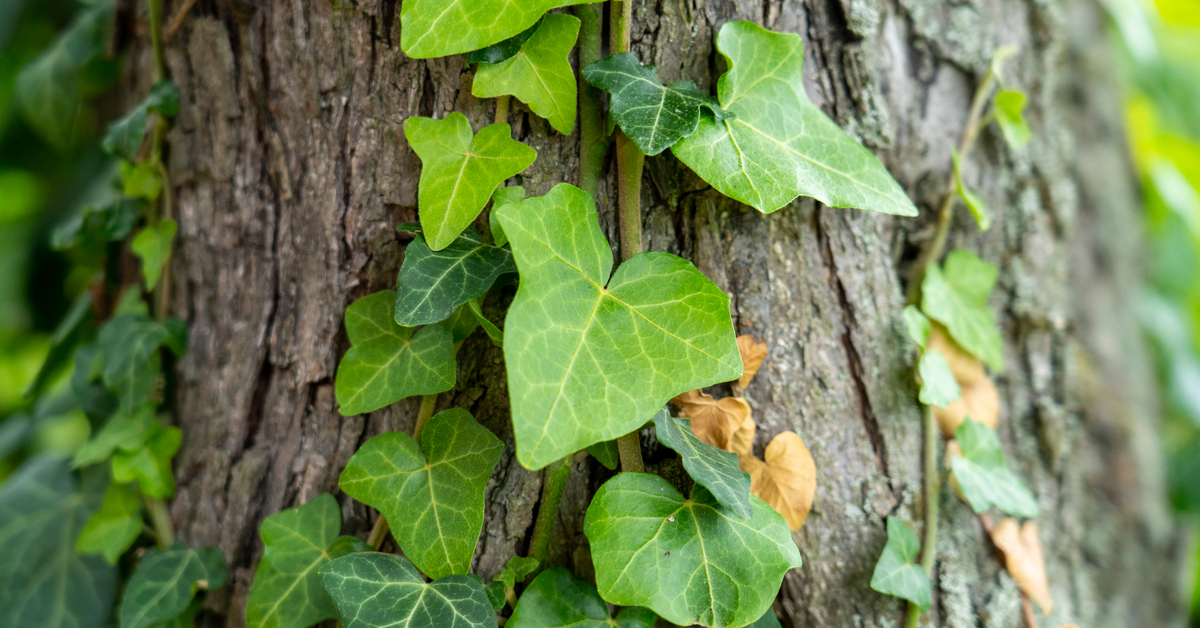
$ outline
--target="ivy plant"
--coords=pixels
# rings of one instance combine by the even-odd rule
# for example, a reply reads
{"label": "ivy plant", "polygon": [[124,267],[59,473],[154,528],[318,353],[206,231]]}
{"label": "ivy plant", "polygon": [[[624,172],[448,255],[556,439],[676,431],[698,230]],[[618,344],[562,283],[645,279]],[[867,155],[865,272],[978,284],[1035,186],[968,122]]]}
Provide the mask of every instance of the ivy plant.
{"label": "ivy plant", "polygon": [[623,609],[613,617],[608,606],[593,586],[575,578],[566,569],[554,568],[543,572],[525,589],[505,628],[611,628],[653,628],[658,616],[644,608],[628,607]]}
{"label": "ivy plant", "polygon": [[932,603],[932,590],[929,576],[918,561],[920,542],[909,525],[896,516],[887,516],[887,541],[882,554],[876,565],[870,585],[874,590],[908,600],[923,611],[929,608]]}
{"label": "ivy plant", "polygon": [[953,338],[962,348],[981,359],[995,370],[1003,370],[1002,342],[992,312],[987,306],[987,299],[997,279],[997,269],[967,250],[957,249],[948,255],[942,268],[933,263],[927,268],[923,283],[921,308],[926,315],[945,326]]}
{"label": "ivy plant", "polygon": [[401,47],[408,56],[415,58],[426,58],[447,56],[485,48],[519,34],[535,24],[546,12],[557,8],[596,0],[496,0],[482,5],[472,0],[412,0],[401,5]]}
{"label": "ivy plant", "polygon": [[472,87],[473,96],[488,98],[511,95],[528,104],[533,112],[547,119],[555,130],[564,134],[571,134],[574,128],[577,110],[577,98],[575,78],[568,56],[578,37],[580,20],[570,15],[547,14],[519,46],[516,53],[498,61],[482,63],[478,66]]}
{"label": "ivy plant", "polygon": [[145,628],[173,620],[187,610],[196,591],[220,588],[226,579],[225,556],[216,548],[210,547],[194,550],[181,545],[162,551],[152,550],[140,563],[127,585],[121,605],[119,618],[120,628]]}
{"label": "ivy plant", "polygon": [[485,294],[502,274],[517,272],[510,250],[484,243],[473,227],[467,227],[459,237],[441,251],[431,251],[423,236],[419,232],[405,250],[405,258],[398,277],[395,307],[395,320],[397,324],[410,327],[440,322],[446,319],[460,306]]}
{"label": "ivy plant", "polygon": [[1007,467],[1002,449],[994,430],[968,418],[959,427],[955,436],[961,455],[951,455],[950,465],[960,491],[977,513],[983,513],[993,506],[1010,515],[1028,518],[1036,517],[1039,511],[1035,497],[1017,476]]}

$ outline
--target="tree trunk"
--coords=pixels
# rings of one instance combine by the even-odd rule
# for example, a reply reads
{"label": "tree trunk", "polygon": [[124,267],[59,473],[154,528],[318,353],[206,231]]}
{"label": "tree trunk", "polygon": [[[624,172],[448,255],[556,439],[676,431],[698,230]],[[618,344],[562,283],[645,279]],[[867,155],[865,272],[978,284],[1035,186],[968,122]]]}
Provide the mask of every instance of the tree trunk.
{"label": "tree trunk", "polygon": [[[1143,261],[1139,197],[1121,133],[1121,98],[1113,79],[1102,11],[1087,0],[635,0],[633,51],[666,82],[687,78],[712,91],[725,63],[713,46],[717,28],[728,20],[749,20],[804,36],[809,95],[831,116],[878,154],[923,210],[915,220],[824,207],[804,198],[769,216],[724,198],[666,153],[648,159],[643,189],[646,247],[687,257],[731,297],[736,330],[766,339],[771,355],[747,393],[760,426],[756,452],[783,429],[799,432],[817,460],[818,486],[813,514],[795,537],[805,564],[787,575],[776,607],[786,626],[898,626],[903,606],[868,587],[890,513],[918,523],[922,517],[921,416],[911,375],[914,354],[900,317],[906,271],[926,237],[978,77],[999,45],[1019,47],[1006,78],[1029,93],[1034,140],[1024,151],[1009,150],[992,129],[985,132],[965,174],[993,211],[996,225],[985,235],[959,210],[949,244],[970,247],[1002,270],[991,304],[1003,331],[1008,369],[996,377],[1002,398],[1001,436],[1013,467],[1039,497],[1041,533],[1056,607],[1043,626],[1181,626],[1178,537],[1166,505],[1158,441],[1156,381],[1133,312]],[[411,430],[420,400],[413,398],[367,416],[341,417],[334,399],[335,366],[348,345],[341,321],[346,304],[373,291],[392,288],[407,240],[393,226],[416,218],[419,161],[403,137],[404,119],[462,111],[477,129],[492,121],[494,103],[470,96],[472,71],[460,56],[418,62],[402,54],[397,0],[202,0],[170,42],[166,60],[185,104],[169,138],[169,165],[180,227],[171,308],[192,326],[189,353],[177,366],[176,411],[186,441],[175,465],[180,487],[171,512],[183,540],[220,546],[232,565],[230,585],[208,599],[204,625],[242,626],[246,593],[262,548],[257,529],[263,517],[327,491],[340,497],[346,532],[365,536],[376,515],[338,492],[337,475],[362,441],[387,430]],[[540,495],[541,473],[523,469],[514,458],[502,352],[478,333],[459,352],[458,386],[440,397],[437,408],[464,406],[507,443],[506,453],[487,490],[488,507],[473,570],[487,579],[527,546]],[[1022,626],[1020,598],[977,518],[950,492],[944,490],[931,626]],[[577,182],[578,135],[562,136],[514,100],[513,135],[538,149],[538,161],[514,182],[539,195],[559,181]],[[590,461],[576,465],[560,511],[550,560],[585,576],[592,570],[582,524],[588,498],[609,472]],[[609,166],[597,200],[605,233],[615,245],[614,180]],[[511,288],[485,304],[497,321]],[[664,458],[643,438],[650,461]]]}

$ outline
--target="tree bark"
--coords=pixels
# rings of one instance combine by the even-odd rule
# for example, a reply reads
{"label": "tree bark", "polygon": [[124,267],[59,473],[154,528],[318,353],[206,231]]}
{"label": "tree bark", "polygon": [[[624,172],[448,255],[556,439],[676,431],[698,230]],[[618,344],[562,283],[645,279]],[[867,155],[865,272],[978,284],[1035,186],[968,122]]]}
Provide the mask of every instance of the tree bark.
{"label": "tree bark", "polygon": [[[1039,522],[1055,606],[1043,626],[1172,626],[1184,623],[1177,584],[1180,542],[1165,500],[1154,373],[1133,314],[1143,263],[1139,198],[1120,128],[1121,110],[1100,8],[1087,0],[635,0],[632,49],[667,82],[686,78],[711,91],[724,66],[713,39],[726,20],[745,19],[804,36],[808,94],[881,158],[922,209],[921,218],[905,219],[824,207],[804,198],[769,216],[720,196],[668,154],[649,158],[642,188],[646,248],[682,254],[731,296],[736,329],[766,339],[771,355],[747,392],[760,426],[756,452],[781,430],[799,432],[817,460],[818,486],[813,514],[795,537],[805,564],[787,575],[776,606],[786,626],[898,626],[904,607],[868,587],[890,514],[921,522],[921,414],[911,376],[914,353],[901,322],[903,280],[920,244],[932,234],[933,215],[975,86],[995,48],[1009,43],[1021,49],[1005,76],[1029,93],[1034,141],[1023,152],[1008,149],[993,128],[984,133],[965,176],[994,212],[995,226],[983,235],[959,210],[949,244],[970,247],[1002,270],[992,302],[1005,339],[1006,371],[995,378],[1003,399],[1000,434],[1014,469],[1034,491],[1043,510]],[[176,464],[179,490],[170,510],[182,540],[221,547],[231,563],[230,585],[207,598],[204,626],[243,626],[246,593],[262,548],[257,529],[263,517],[326,491],[342,500],[346,532],[365,536],[376,514],[338,492],[337,475],[362,441],[387,430],[411,430],[419,398],[364,416],[340,417],[332,391],[338,359],[348,346],[341,320],[346,304],[373,291],[392,288],[407,240],[392,227],[416,219],[419,161],[402,136],[406,117],[462,111],[477,129],[491,122],[494,103],[470,96],[472,71],[461,56],[421,61],[402,54],[397,0],[200,1],[168,46],[167,64],[185,105],[169,136],[169,167],[180,229],[174,261],[172,310],[191,324],[190,352],[177,365],[176,415],[186,437]],[[487,489],[488,507],[473,570],[488,579],[513,555],[525,553],[540,495],[541,473],[523,470],[513,455],[502,352],[478,333],[459,352],[458,386],[439,398],[438,409],[461,405],[506,442],[506,453]],[[943,492],[934,604],[925,626],[1013,628],[1022,625],[1019,595],[977,518],[949,491]],[[515,182],[536,196],[560,181],[578,182],[578,135],[561,136],[515,100],[509,119],[516,137],[538,149],[538,161]],[[590,460],[575,467],[560,512],[550,560],[586,577],[592,568],[581,524],[590,493],[611,474]],[[615,187],[610,165],[600,183],[601,225],[616,246]],[[489,297],[485,309],[497,321],[512,289]],[[667,459],[644,437],[648,462]]]}

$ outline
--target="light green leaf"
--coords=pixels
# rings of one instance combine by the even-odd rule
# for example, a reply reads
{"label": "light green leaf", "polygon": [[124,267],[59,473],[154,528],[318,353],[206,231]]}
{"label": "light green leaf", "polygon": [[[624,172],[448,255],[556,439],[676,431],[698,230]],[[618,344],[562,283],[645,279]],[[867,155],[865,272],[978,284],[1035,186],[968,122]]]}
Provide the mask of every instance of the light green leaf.
{"label": "light green leaf", "polygon": [[489,337],[495,346],[503,348],[503,332],[494,324],[484,316],[480,302],[481,298],[475,298],[465,304],[478,323]]}
{"label": "light green leaf", "polygon": [[927,610],[932,602],[932,595],[930,579],[923,567],[917,562],[920,550],[920,543],[916,535],[906,523],[897,517],[887,516],[888,540],[874,570],[871,586],[876,591],[908,600],[919,607],[921,611]]}
{"label": "light green leaf", "polygon": [[452,408],[434,416],[423,431],[420,444],[403,432],[389,432],[368,440],[349,461],[339,480],[339,485],[348,495],[380,511],[388,520],[393,536],[408,557],[430,578],[468,573],[483,521],[484,489],[504,449],[503,444],[464,409]]}
{"label": "light green leaf", "polygon": [[143,313],[129,313],[116,316],[105,323],[99,332],[97,343],[103,355],[103,380],[106,386],[118,395],[121,407],[128,410],[142,406],[151,400],[161,374],[161,347],[168,347],[179,357],[186,351],[187,327],[178,319],[171,318],[161,322],[151,319]]}
{"label": "light green leaf", "polygon": [[1016,475],[1007,468],[1004,455],[995,431],[967,417],[957,429],[955,438],[961,451],[961,456],[952,456],[950,461],[953,474],[961,492],[976,513],[982,514],[993,506],[1014,517],[1031,518],[1036,517],[1039,511],[1036,498]]}
{"label": "light green leaf", "polygon": [[485,244],[473,227],[467,227],[455,241],[441,251],[431,251],[422,235],[418,234],[405,250],[405,258],[398,277],[397,300],[395,304],[395,322],[400,325],[411,327],[439,322],[446,319],[461,305],[486,293],[501,274],[516,272],[516,268],[509,250]]}
{"label": "light green leaf", "polygon": [[687,261],[663,252],[642,253],[625,262],[609,279],[613,255],[599,228],[595,204],[583,190],[562,183],[545,196],[503,206],[498,212],[522,277],[505,322],[505,355],[518,459],[528,468],[536,469],[593,444],[614,439],[640,427],[671,398],[686,391],[735,379],[743,372],[728,307],[728,297]]}
{"label": "light green leaf", "polygon": [[624,609],[614,620],[605,601],[600,596],[595,588],[586,582],[575,578],[565,568],[555,568],[543,572],[526,588],[505,628],[611,628],[615,625],[619,628],[652,628],[657,616],[645,609],[634,607]]}
{"label": "light green leaf", "polygon": [[334,390],[341,414],[348,416],[373,411],[411,396],[441,393],[454,387],[456,367],[451,333],[439,325],[430,325],[417,330],[397,325],[394,320],[396,292],[382,291],[354,301],[346,310],[345,319],[347,332],[352,345],[339,364]]}
{"label": "light green leaf", "polygon": [[515,575],[518,581],[524,580],[528,576],[532,574],[538,569],[540,562],[537,558],[514,556],[507,561],[506,565],[506,569],[511,570]]}
{"label": "light green leaf", "polygon": [[496,616],[484,589],[477,579],[464,575],[452,575],[427,583],[410,562],[401,556],[378,553],[357,553],[338,558],[320,569],[322,580],[339,608],[344,628],[497,628]]}
{"label": "light green leaf", "polygon": [[759,619],[770,606],[786,571],[801,566],[801,558],[784,518],[762,500],[752,497],[753,517],[747,521],[721,506],[703,486],[697,485],[686,501],[663,477],[640,473],[622,473],[605,483],[597,492],[587,512],[584,529],[591,546],[598,588],[605,601],[622,606],[645,606],[676,625],[742,626]]}
{"label": "light green leaf", "polygon": [[994,104],[994,111],[997,122],[1007,143],[1014,148],[1022,148],[1027,144],[1031,136],[1030,130],[1023,116],[1023,112],[1028,98],[1023,91],[1014,89],[1006,89],[998,92],[995,97]]}
{"label": "light green leaf", "polygon": [[619,465],[619,450],[616,440],[609,440],[587,446],[587,451],[604,466],[611,470],[616,470]]}
{"label": "light green leaf", "polygon": [[178,113],[180,108],[180,95],[178,90],[170,80],[155,82],[148,95],[125,116],[110,124],[101,145],[106,152],[130,161],[135,161],[138,152],[144,141],[147,122],[151,111],[167,117],[172,117]]}
{"label": "light green leaf", "polygon": [[926,315],[945,326],[956,343],[967,352],[981,359],[996,371],[1003,370],[1002,342],[991,311],[987,305],[987,298],[996,281],[997,273],[995,268],[968,250],[958,249],[948,254],[943,270],[935,264],[928,265],[922,284],[922,309]]}
{"label": "light green leaf", "polygon": [[918,363],[918,373],[922,381],[919,396],[920,403],[943,408],[961,397],[961,389],[943,354],[935,349],[930,349],[923,352]]}
{"label": "light green leaf", "polygon": [[498,185],[529,167],[538,156],[534,149],[511,139],[511,128],[504,123],[489,125],[473,136],[469,122],[461,113],[452,112],[441,121],[422,117],[410,117],[404,121],[404,131],[410,145],[422,161],[418,195],[420,222],[429,247],[436,252],[450,245],[480,213]]}
{"label": "light green leaf", "polygon": [[116,586],[117,572],[99,556],[84,556],[74,552],[72,543],[100,501],[105,484],[90,481],[81,491],[73,473],[64,461],[44,455],[28,460],[0,486],[0,586],[0,625],[16,627],[63,628],[102,628],[108,620]]}
{"label": "light green leaf", "polygon": [[205,547],[195,551],[179,544],[164,551],[154,551],[147,554],[131,577],[122,600],[119,617],[120,628],[145,628],[161,622],[170,621],[186,611],[198,589],[209,590],[220,588],[226,580],[225,555],[216,547]]}
{"label": "light green leaf", "polygon": [[120,557],[139,536],[145,524],[142,517],[141,496],[137,489],[129,485],[114,482],[110,484],[104,496],[100,509],[93,514],[84,527],[75,545],[76,552],[83,554],[102,554],[109,564],[115,565]]}
{"label": "light green leaf", "polygon": [[903,315],[909,336],[923,349],[927,342],[932,329],[932,325],[928,318],[914,305],[907,305],[903,311]]}
{"label": "light green leaf", "polygon": [[144,444],[135,450],[129,451],[119,449],[113,453],[112,464],[113,481],[124,483],[136,481],[145,495],[155,498],[164,499],[173,496],[175,491],[175,484],[171,466],[171,459],[180,448],[182,441],[182,432],[177,428],[154,425],[147,433]]}
{"label": "light green leaf", "polygon": [[717,83],[720,106],[738,116],[734,119],[720,120],[702,116],[698,130],[671,148],[675,155],[706,181],[727,196],[769,213],[787,205],[799,195],[810,196],[831,207],[850,207],[905,216],[918,215],[915,206],[875,156],[848,135],[811,102],[805,93],[802,74],[803,46],[798,34],[774,33],[749,22],[728,22],[722,27],[716,44],[731,68]]}
{"label": "light green leaf", "polygon": [[175,220],[169,219],[163,219],[155,226],[148,226],[142,229],[133,239],[130,243],[130,249],[141,261],[147,291],[153,291],[162,272],[164,266],[170,255],[173,241],[176,235],[178,226]]}
{"label": "light green leaf", "polygon": [[665,408],[653,417],[659,442],[682,455],[682,464],[694,481],[708,489],[721,505],[743,518],[751,518],[753,511],[750,501],[751,476],[739,467],[737,454],[722,450],[701,440],[694,434],[689,421],[671,417]]}
{"label": "light green leaf", "polygon": [[547,119],[558,132],[568,136],[574,129],[577,105],[577,92],[575,76],[568,57],[578,37],[581,20],[570,15],[550,14],[545,16],[530,38],[523,44],[515,55],[499,62],[479,64],[472,88],[473,95],[482,98],[493,98],[506,95],[514,96],[528,105],[533,112]]}
{"label": "light green leaf", "polygon": [[481,49],[515,36],[532,26],[548,11],[561,7],[585,3],[592,0],[495,0],[482,4],[475,0],[408,0],[401,5],[401,47],[408,56],[414,58],[427,58],[447,56]]}
{"label": "light green leaf", "polygon": [[716,99],[699,91],[691,81],[678,81],[668,86],[662,85],[653,66],[643,66],[631,52],[611,55],[582,69],[582,76],[592,85],[610,92],[610,115],[628,137],[647,155],[656,155],[695,132],[700,122],[702,108],[706,108],[719,120],[735,117],[720,107]]}
{"label": "light green leaf", "polygon": [[120,448],[129,451],[135,451],[144,444],[151,428],[157,423],[153,406],[147,405],[131,410],[120,410],[109,419],[100,430],[82,447],[75,454],[73,465],[78,468],[104,461]]}
{"label": "light green leaf", "polygon": [[961,159],[957,151],[952,149],[952,158],[956,189],[959,196],[967,206],[982,231],[987,231],[992,223],[985,203],[967,187],[963,179],[961,171]]}
{"label": "light green leaf", "polygon": [[157,165],[148,161],[135,164],[128,162],[122,162],[121,169],[124,192],[127,196],[152,202],[156,200],[161,191],[163,184],[161,173]]}
{"label": "light green leaf", "polygon": [[509,203],[518,203],[525,199],[526,191],[520,186],[499,187],[493,195],[493,207],[489,215],[489,224],[494,246],[502,247],[509,241],[496,217],[496,210]]}
{"label": "light green leaf", "polygon": [[264,547],[264,553],[255,573],[246,604],[246,624],[248,628],[306,628],[321,621],[338,617],[337,607],[322,584],[318,570],[332,560],[353,552],[370,551],[370,546],[354,537],[338,537],[342,522],[339,508],[335,499],[327,493],[321,493],[304,505],[276,513],[264,519],[260,531]]}

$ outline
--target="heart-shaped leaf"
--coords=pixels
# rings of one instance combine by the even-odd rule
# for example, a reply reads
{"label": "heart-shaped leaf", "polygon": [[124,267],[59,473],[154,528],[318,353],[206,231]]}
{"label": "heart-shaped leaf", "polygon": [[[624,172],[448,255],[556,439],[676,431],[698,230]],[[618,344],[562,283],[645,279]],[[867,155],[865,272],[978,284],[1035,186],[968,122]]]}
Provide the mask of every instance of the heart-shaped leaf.
{"label": "heart-shaped leaf", "polygon": [[929,319],[914,305],[907,305],[902,312],[905,323],[906,329],[911,339],[924,350],[932,331],[932,325]]}
{"label": "heart-shaped leaf", "polygon": [[505,322],[505,352],[518,458],[527,468],[536,469],[597,442],[611,440],[640,427],[671,398],[685,391],[737,378],[742,372],[726,295],[687,261],[663,252],[642,253],[626,262],[609,278],[613,263],[612,252],[600,230],[594,202],[583,190],[562,183],[545,196],[503,206],[497,211],[522,275],[520,285]]}
{"label": "heart-shaped leaf", "polygon": [[102,148],[107,152],[133,162],[144,141],[147,122],[151,111],[166,117],[172,117],[178,114],[180,107],[180,93],[172,82],[164,80],[154,84],[146,97],[127,114],[110,125],[101,143]]}
{"label": "heart-shaped leaf", "polygon": [[1027,144],[1031,136],[1030,130],[1023,116],[1023,112],[1027,101],[1025,93],[1019,90],[1011,89],[998,91],[994,100],[994,109],[996,120],[1000,126],[1006,142],[1013,148],[1021,148]]}
{"label": "heart-shaped leaf", "polygon": [[1006,568],[1023,592],[1038,603],[1045,614],[1052,612],[1053,604],[1046,575],[1044,559],[1036,522],[1028,520],[1021,526],[1012,518],[1005,518],[989,532],[994,543],[1004,554]]}
{"label": "heart-shaped leaf", "polygon": [[997,269],[966,249],[957,249],[948,255],[942,269],[935,264],[928,265],[922,284],[922,309],[926,315],[945,326],[953,340],[963,349],[982,360],[997,371],[1003,370],[1002,342],[992,313],[987,304],[987,299],[997,279]]}
{"label": "heart-shaped leaf", "polygon": [[173,496],[175,492],[175,483],[170,461],[182,444],[182,434],[179,428],[161,426],[156,423],[147,430],[144,441],[139,447],[128,450],[121,448],[114,452],[112,458],[112,472],[113,480],[121,483],[138,482],[142,492],[149,497],[164,499]]}
{"label": "heart-shaped leaf", "polygon": [[572,576],[565,568],[555,568],[543,572],[526,588],[506,626],[512,628],[613,628],[653,628],[657,616],[645,608],[631,607],[623,609],[614,619],[611,615],[608,606],[593,586]]}
{"label": "heart-shaped leaf", "polygon": [[174,619],[187,609],[198,589],[209,590],[220,588],[226,580],[225,555],[216,547],[207,547],[195,550],[178,545],[165,551],[151,551],[140,563],[128,583],[121,605],[119,617],[120,628],[143,628]]}
{"label": "heart-shaped leaf", "polygon": [[897,517],[887,516],[888,539],[882,554],[877,562],[870,585],[874,590],[910,601],[923,611],[927,610],[932,602],[932,592],[930,579],[924,568],[917,562],[920,550],[920,543],[917,536],[905,522]]}
{"label": "heart-shaped leaf", "polygon": [[340,487],[352,497],[379,510],[387,519],[394,537],[407,556],[426,574],[433,578],[468,572],[482,526],[484,507],[484,489],[504,449],[503,444],[464,409],[452,408],[434,416],[423,431],[420,444],[403,432],[389,432],[368,440],[349,461],[339,480]]}
{"label": "heart-shaped leaf", "polygon": [[171,219],[163,219],[155,226],[148,226],[142,229],[133,239],[130,243],[130,249],[141,261],[147,291],[152,291],[156,285],[164,266],[170,255],[172,244],[177,232],[177,222]]}
{"label": "heart-shaped leaf", "polygon": [[591,546],[598,588],[604,600],[617,605],[646,607],[677,625],[743,626],[760,618],[773,602],[785,572],[801,566],[801,558],[783,517],[758,498],[752,498],[753,516],[747,521],[721,506],[703,486],[695,486],[690,499],[685,499],[663,478],[649,474],[621,473],[601,486],[588,509],[584,529]]}
{"label": "heart-shaped leaf", "polygon": [[576,81],[568,56],[578,37],[580,20],[570,15],[550,14],[544,17],[534,32],[515,55],[498,62],[480,64],[477,70],[472,88],[473,95],[482,98],[492,98],[511,94],[528,105],[533,112],[547,119],[556,131],[569,135],[574,129],[577,105]]}
{"label": "heart-shaped leaf", "polygon": [[483,4],[475,0],[408,0],[401,5],[401,47],[408,56],[414,58],[431,58],[463,53],[484,48],[518,35],[533,25],[548,11],[561,7],[589,2],[595,0],[496,0]]}
{"label": "heart-shaped leaf", "polygon": [[768,353],[768,348],[766,343],[750,335],[742,335],[737,337],[737,342],[744,366],[743,374],[739,378],[737,384],[740,388],[746,388],[756,375]]}
{"label": "heart-shaped leaf", "polygon": [[915,206],[875,156],[830,120],[806,95],[803,83],[803,43],[797,34],[771,32],[752,22],[727,22],[720,31],[716,45],[728,62],[729,70],[718,82],[719,105],[737,116],[723,120],[703,116],[697,131],[675,145],[671,151],[702,178],[722,193],[768,214],[788,204],[799,195],[810,196],[831,207],[849,207],[907,216],[918,215]]}
{"label": "heart-shaped leaf", "polygon": [[77,539],[75,549],[79,554],[102,554],[109,564],[115,565],[122,554],[128,549],[141,533],[145,524],[142,515],[141,496],[137,489],[127,484],[111,483],[105,493],[100,509],[93,513]]}
{"label": "heart-shaped leaf", "polygon": [[924,350],[918,362],[918,373],[921,379],[921,387],[919,393],[919,400],[924,404],[944,408],[954,401],[960,398],[962,391],[951,370],[947,361],[941,352],[935,349]]}
{"label": "heart-shaped leaf", "polygon": [[722,506],[744,518],[751,518],[753,511],[750,501],[751,476],[739,467],[737,454],[722,450],[699,439],[691,430],[688,421],[671,417],[665,409],[653,417],[657,437],[662,444],[681,454],[683,466],[695,482],[707,488]]}
{"label": "heart-shaped leaf", "polygon": [[370,552],[352,554],[335,560],[319,569],[326,588],[338,606],[344,628],[498,628],[495,613],[483,587],[476,578],[464,575],[451,575],[427,584],[410,561],[401,556]]}
{"label": "heart-shaped leaf", "polygon": [[735,117],[720,107],[716,99],[699,91],[691,81],[678,81],[666,87],[659,80],[654,67],[642,65],[632,53],[617,53],[582,69],[582,75],[589,83],[610,93],[610,114],[626,135],[647,155],[656,155],[695,132],[700,122],[700,110],[705,107],[719,120]]}
{"label": "heart-shaped leaf", "polygon": [[465,115],[452,111],[444,120],[410,116],[404,123],[404,131],[410,145],[422,161],[418,195],[420,221],[427,243],[432,250],[438,251],[450,245],[480,213],[496,188],[509,178],[523,171],[533,163],[537,155],[535,149],[511,139],[510,126],[502,123],[490,125],[474,136]]}
{"label": "heart-shaped leaf", "polygon": [[381,291],[355,301],[347,308],[345,318],[347,333],[352,346],[343,357],[338,368],[334,391],[342,414],[347,416],[373,411],[411,396],[441,393],[454,387],[456,376],[456,366],[451,332],[439,325],[429,325],[416,330],[398,325],[394,320],[396,293],[392,291]]}
{"label": "heart-shaped leaf", "polygon": [[1012,471],[1007,468],[997,435],[994,430],[968,418],[958,428],[955,439],[959,456],[952,449],[950,457],[951,469],[960,491],[976,513],[983,514],[993,506],[1012,516],[1027,518],[1036,517],[1039,511],[1035,497]]}
{"label": "heart-shaped leaf", "polygon": [[742,468],[751,475],[751,493],[767,503],[784,517],[792,530],[798,530],[803,524],[811,510],[816,488],[816,466],[811,454],[798,435],[790,431],[781,433],[774,437],[764,452],[765,462],[751,455],[739,455],[739,462]]}
{"label": "heart-shaped leaf", "polygon": [[501,274],[517,271],[509,250],[485,244],[474,228],[468,226],[455,241],[440,251],[431,251],[422,235],[418,234],[405,250],[405,258],[399,273],[395,317],[396,324],[408,327],[436,323],[446,319],[461,305],[486,293]]}
{"label": "heart-shaped leaf", "polygon": [[331,495],[322,492],[304,505],[276,513],[264,519],[260,531],[264,547],[264,553],[255,573],[246,604],[246,624],[248,628],[305,628],[326,619],[337,619],[337,606],[325,589],[318,572],[319,568],[348,553],[369,551],[371,547],[353,536],[338,537],[342,522],[339,506]]}
{"label": "heart-shaped leaf", "polygon": [[106,322],[99,332],[97,342],[103,355],[103,380],[106,386],[117,394],[122,408],[129,409],[139,407],[150,401],[161,375],[161,347],[168,347],[179,357],[186,351],[187,334],[186,325],[178,319],[170,318],[160,323],[141,313],[120,314]]}

